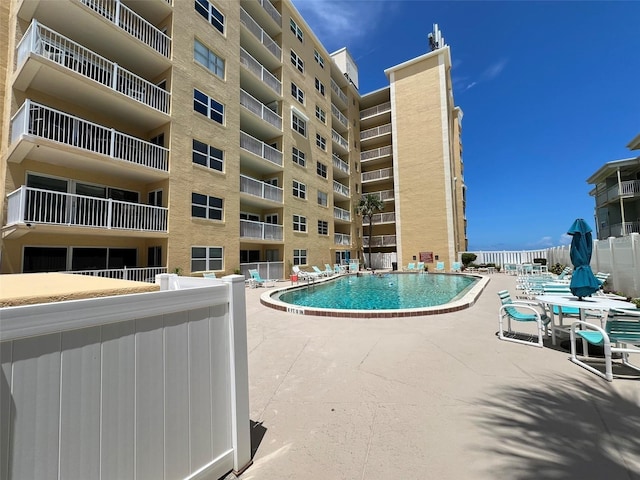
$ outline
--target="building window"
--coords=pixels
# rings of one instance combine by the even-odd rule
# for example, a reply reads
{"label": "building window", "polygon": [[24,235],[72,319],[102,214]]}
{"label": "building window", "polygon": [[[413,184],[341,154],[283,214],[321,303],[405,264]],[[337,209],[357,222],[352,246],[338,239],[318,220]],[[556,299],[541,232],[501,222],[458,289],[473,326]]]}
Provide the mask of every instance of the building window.
{"label": "building window", "polygon": [[194,110],[206,116],[220,124],[224,124],[224,105],[209,97],[205,94],[194,88]]}
{"label": "building window", "polygon": [[304,61],[298,56],[294,50],[291,50],[291,62],[293,66],[297,68],[301,73],[304,73]]}
{"label": "building window", "polygon": [[320,106],[316,105],[315,112],[317,119],[321,121],[324,124],[326,124],[326,113]]}
{"label": "building window", "polygon": [[203,218],[214,220],[222,220],[223,216],[223,199],[196,193],[192,193],[192,217]]}
{"label": "building window", "polygon": [[325,178],[327,178],[327,166],[321,162],[317,162],[317,174],[322,177]]}
{"label": "building window", "polygon": [[325,95],[325,87],[323,83],[316,77],[315,80],[315,87],[318,92],[324,97]]}
{"label": "building window", "polygon": [[328,221],[318,220],[317,224],[318,230],[318,234],[320,235],[324,235],[324,236],[328,235]]}
{"label": "building window", "polygon": [[305,249],[294,249],[293,252],[293,264],[296,265],[306,265],[307,263],[307,250]]}
{"label": "building window", "polygon": [[318,190],[317,195],[317,203],[322,206],[326,207],[328,204],[328,197],[327,193]]}
{"label": "building window", "polygon": [[306,167],[306,164],[305,153],[299,150],[296,147],[292,147],[292,158],[293,162],[303,167]]}
{"label": "building window", "polygon": [[203,17],[209,21],[218,31],[224,34],[225,16],[211,4],[206,0],[195,0],[195,8],[198,13]]}
{"label": "building window", "polygon": [[326,140],[325,138],[318,134],[316,134],[316,144],[321,150],[326,151]]}
{"label": "building window", "polygon": [[224,170],[224,155],[222,150],[193,139],[192,162],[221,172]]}
{"label": "building window", "polygon": [[223,270],[223,247],[207,246],[192,246],[191,261],[191,271],[194,272],[200,271]]}
{"label": "building window", "polygon": [[198,40],[194,40],[194,59],[218,77],[224,80],[225,72],[225,61],[210,50]]}
{"label": "building window", "polygon": [[300,89],[292,82],[291,85],[291,92],[292,96],[302,104],[304,104],[304,91]]}
{"label": "building window", "polygon": [[292,129],[300,134],[305,137],[306,137],[306,121],[304,120],[299,116],[295,113],[292,112]]}
{"label": "building window", "polygon": [[305,232],[307,231],[307,223],[306,217],[294,214],[293,217],[293,229],[294,231]]}
{"label": "building window", "polygon": [[314,49],[314,57],[315,61],[319,64],[321,68],[324,68],[324,59],[323,57],[318,51]]}
{"label": "building window", "polygon": [[291,30],[298,39],[299,41],[303,42],[303,32],[293,19],[290,19],[290,28]]}
{"label": "building window", "polygon": [[293,180],[293,196],[302,199],[306,199],[306,185],[295,180]]}

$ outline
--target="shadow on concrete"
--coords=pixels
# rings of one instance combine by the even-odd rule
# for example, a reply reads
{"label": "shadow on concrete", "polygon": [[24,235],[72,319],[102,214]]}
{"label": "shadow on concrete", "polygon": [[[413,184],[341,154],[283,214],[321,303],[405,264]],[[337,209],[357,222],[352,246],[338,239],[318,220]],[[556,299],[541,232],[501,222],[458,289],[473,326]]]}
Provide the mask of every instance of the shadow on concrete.
{"label": "shadow on concrete", "polygon": [[620,394],[609,384],[597,378],[583,381],[562,376],[527,386],[499,387],[486,398],[481,399],[474,418],[487,440],[478,450],[498,460],[498,464],[491,466],[492,478],[505,478],[517,480],[562,479],[640,479],[640,387],[627,395]]}
{"label": "shadow on concrete", "polygon": [[250,428],[251,450],[251,459],[253,459],[266,433],[267,429],[263,426],[262,422],[256,422],[250,419]]}

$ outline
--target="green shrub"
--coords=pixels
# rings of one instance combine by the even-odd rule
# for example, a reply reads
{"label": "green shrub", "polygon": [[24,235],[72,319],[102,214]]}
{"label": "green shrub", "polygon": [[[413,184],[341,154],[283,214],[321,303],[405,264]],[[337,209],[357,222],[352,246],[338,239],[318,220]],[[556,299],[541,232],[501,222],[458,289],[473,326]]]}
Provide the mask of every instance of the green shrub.
{"label": "green shrub", "polygon": [[477,255],[472,253],[462,253],[461,258],[462,262],[465,267],[471,266],[473,265],[470,265],[473,261],[477,259]]}
{"label": "green shrub", "polygon": [[565,265],[558,263],[555,264],[548,267],[548,271],[551,273],[558,275],[564,270],[565,266]]}

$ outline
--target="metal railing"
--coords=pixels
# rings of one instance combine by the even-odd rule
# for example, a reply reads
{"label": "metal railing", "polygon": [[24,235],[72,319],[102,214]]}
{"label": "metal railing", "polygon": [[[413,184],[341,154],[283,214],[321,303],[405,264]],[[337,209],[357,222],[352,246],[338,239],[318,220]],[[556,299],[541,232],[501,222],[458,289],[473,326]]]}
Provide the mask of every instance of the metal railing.
{"label": "metal railing", "polygon": [[339,133],[332,129],[332,140],[337,143],[343,148],[347,150],[349,149],[349,145],[347,140],[341,135]]}
{"label": "metal railing", "polygon": [[240,147],[245,150],[254,154],[278,166],[282,167],[283,163],[283,157],[282,152],[242,131],[240,133]]}
{"label": "metal railing", "polygon": [[382,201],[394,201],[395,199],[393,190],[382,190],[384,191],[371,192],[365,193],[368,195],[373,195],[377,197]]}
{"label": "metal railing", "polygon": [[360,136],[361,141],[378,136],[392,133],[392,123],[387,124],[376,127],[366,130],[361,131]]}
{"label": "metal railing", "polygon": [[62,112],[31,101],[27,100],[11,120],[11,141],[14,142],[23,135],[31,135],[92,152],[157,170],[168,172],[168,149],[114,130]]}
{"label": "metal railing", "polygon": [[240,238],[245,239],[255,239],[264,240],[283,241],[283,226],[281,225],[267,223],[247,220],[240,220]]}
{"label": "metal railing", "polygon": [[[395,223],[396,218],[395,212],[389,212],[385,213],[380,213],[372,215],[372,219],[373,224]],[[369,217],[363,217],[362,225],[370,225]]]}
{"label": "metal railing", "polygon": [[127,7],[118,0],[79,0],[84,4],[105,18],[155,50],[165,57],[170,59],[171,51],[171,38],[132,10]]}
{"label": "metal railing", "polygon": [[287,279],[288,275],[284,269],[284,262],[280,261],[273,262],[255,262],[241,263],[240,266],[241,274],[245,276],[246,280],[251,278],[249,272],[250,269],[257,270],[261,278],[265,279]]}
{"label": "metal railing", "polygon": [[351,245],[351,236],[346,234],[336,233],[334,235],[334,243],[337,245]]}
{"label": "metal railing", "polygon": [[390,168],[385,168],[368,172],[362,172],[361,177],[361,181],[364,182],[371,181],[388,179],[393,177],[393,168],[389,167]]}
{"label": "metal railing", "polygon": [[282,22],[281,15],[278,11],[269,0],[257,0],[258,2],[278,25],[282,27]]}
{"label": "metal railing", "polygon": [[634,222],[628,222],[620,223],[609,225],[601,225],[598,231],[598,237],[601,241],[610,237],[620,237],[628,235],[632,233],[640,233],[640,221],[636,221]]}
{"label": "metal railing", "polygon": [[155,276],[161,274],[167,273],[167,267],[125,267],[121,269],[84,270],[66,271],[64,273],[118,279],[151,283],[155,283]]}
{"label": "metal railing", "polygon": [[391,112],[391,102],[386,102],[381,104],[361,111],[360,114],[360,118],[361,120],[378,115],[382,113]]}
{"label": "metal railing", "polygon": [[27,31],[21,40],[17,48],[17,64],[21,65],[26,59],[30,52],[48,59],[85,77],[93,80],[163,113],[169,113],[170,93],[112,62],[33,20]]}
{"label": "metal railing", "polygon": [[280,80],[271,73],[258,61],[253,57],[243,48],[241,48],[240,57],[240,63],[248,70],[255,75],[267,86],[280,96],[282,91],[282,85]]}
{"label": "metal railing", "polygon": [[349,174],[350,170],[349,168],[349,164],[334,154],[332,154],[333,166],[346,173]]}
{"label": "metal railing", "polygon": [[264,46],[279,60],[281,60],[281,48],[260,26],[241,6],[240,17],[240,21],[262,44]]}
{"label": "metal railing", "polygon": [[366,162],[364,161],[372,160],[392,155],[393,151],[391,146],[387,146],[378,148],[370,150],[362,151],[361,150],[360,157],[361,162]]}
{"label": "metal railing", "polygon": [[7,225],[22,223],[91,227],[98,228],[155,232],[167,232],[167,226],[168,208],[121,201],[105,198],[94,197],[22,186],[7,196],[8,213],[7,218]]}
{"label": "metal railing", "polygon": [[338,119],[338,120],[343,126],[348,127],[349,122],[347,118],[332,102],[331,107],[331,111],[334,117]]}
{"label": "metal railing", "polygon": [[241,90],[240,101],[240,105],[242,106],[263,120],[282,131],[282,117],[244,90]]}
{"label": "metal railing", "polygon": [[333,79],[331,79],[331,89],[344,104],[347,104],[348,102],[347,96],[344,93]]}
{"label": "metal railing", "polygon": [[341,207],[334,207],[334,218],[337,219],[345,221],[351,221],[351,214],[348,210],[340,208]]}
{"label": "metal railing", "polygon": [[280,203],[283,203],[283,189],[244,175],[240,175],[240,192],[244,193],[268,200]]}
{"label": "metal railing", "polygon": [[[396,235],[381,235],[377,236],[371,236],[371,243],[370,241],[372,247],[377,247],[396,246]],[[363,246],[369,246],[369,236],[363,236]]]}
{"label": "metal railing", "polygon": [[346,186],[335,180],[333,182],[333,186],[334,192],[338,193],[346,197],[350,197],[350,191],[349,187]]}

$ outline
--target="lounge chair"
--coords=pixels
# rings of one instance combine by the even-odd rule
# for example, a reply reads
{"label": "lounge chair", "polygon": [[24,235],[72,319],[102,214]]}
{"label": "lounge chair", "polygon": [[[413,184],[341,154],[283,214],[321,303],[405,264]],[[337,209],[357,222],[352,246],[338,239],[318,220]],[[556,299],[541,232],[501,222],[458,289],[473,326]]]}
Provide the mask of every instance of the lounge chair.
{"label": "lounge chair", "polygon": [[[610,310],[607,317],[605,328],[587,322],[577,321],[572,324],[570,332],[571,346],[571,361],[608,381],[613,381],[612,353],[621,353],[621,361],[623,365],[640,372],[640,367],[630,363],[628,358],[630,353],[640,353],[640,312],[632,311]],[[605,371],[604,372],[586,363],[586,361],[578,358],[576,350],[576,339],[583,339],[584,354],[588,356],[588,345],[602,346],[604,350]]]}
{"label": "lounge chair", "polygon": [[332,276],[334,273],[334,271],[330,264],[325,264],[325,268],[324,272],[326,276]]}
{"label": "lounge chair", "polygon": [[347,270],[345,266],[341,265],[337,264],[334,264],[334,272],[337,274],[342,274],[347,273]]}
{"label": "lounge chair", "polygon": [[435,272],[444,273],[445,271],[445,266],[444,262],[437,261],[436,266]]}
{"label": "lounge chair", "polygon": [[408,263],[407,267],[406,267],[405,271],[416,271],[416,267],[415,262],[411,262],[413,263]]}
{"label": "lounge chair", "polygon": [[292,268],[293,272],[297,275],[299,280],[315,280],[321,277],[322,276],[314,272],[310,272],[302,270],[301,270],[299,266],[294,266]]}
{"label": "lounge chair", "polygon": [[[507,341],[540,347],[543,347],[543,338],[548,335],[548,326],[551,320],[547,314],[543,306],[537,302],[520,300],[514,302],[506,289],[498,292],[501,303],[499,310],[499,339]],[[529,340],[523,338],[523,333],[512,330],[512,321],[519,322],[535,322],[537,333],[530,335],[531,339]],[[504,322],[506,318],[507,324],[507,330],[504,329]],[[537,335],[537,341],[533,340]]]}
{"label": "lounge chair", "polygon": [[425,266],[425,262],[418,262],[418,263],[416,268],[418,272],[424,272]]}
{"label": "lounge chair", "polygon": [[217,278],[215,272],[210,272],[208,273],[203,273],[203,277],[206,278],[213,279]]}
{"label": "lounge chair", "polygon": [[262,279],[258,271],[254,269],[249,269],[248,271],[250,275],[250,279],[251,281],[250,285],[254,288],[258,286],[263,286],[267,287],[269,283],[274,284],[276,280],[274,279]]}
{"label": "lounge chair", "polygon": [[313,265],[312,268],[314,272],[315,273],[322,277],[328,276],[326,271],[321,270],[315,265]]}
{"label": "lounge chair", "polygon": [[461,263],[459,262],[452,262],[451,272],[457,273],[461,273]]}

